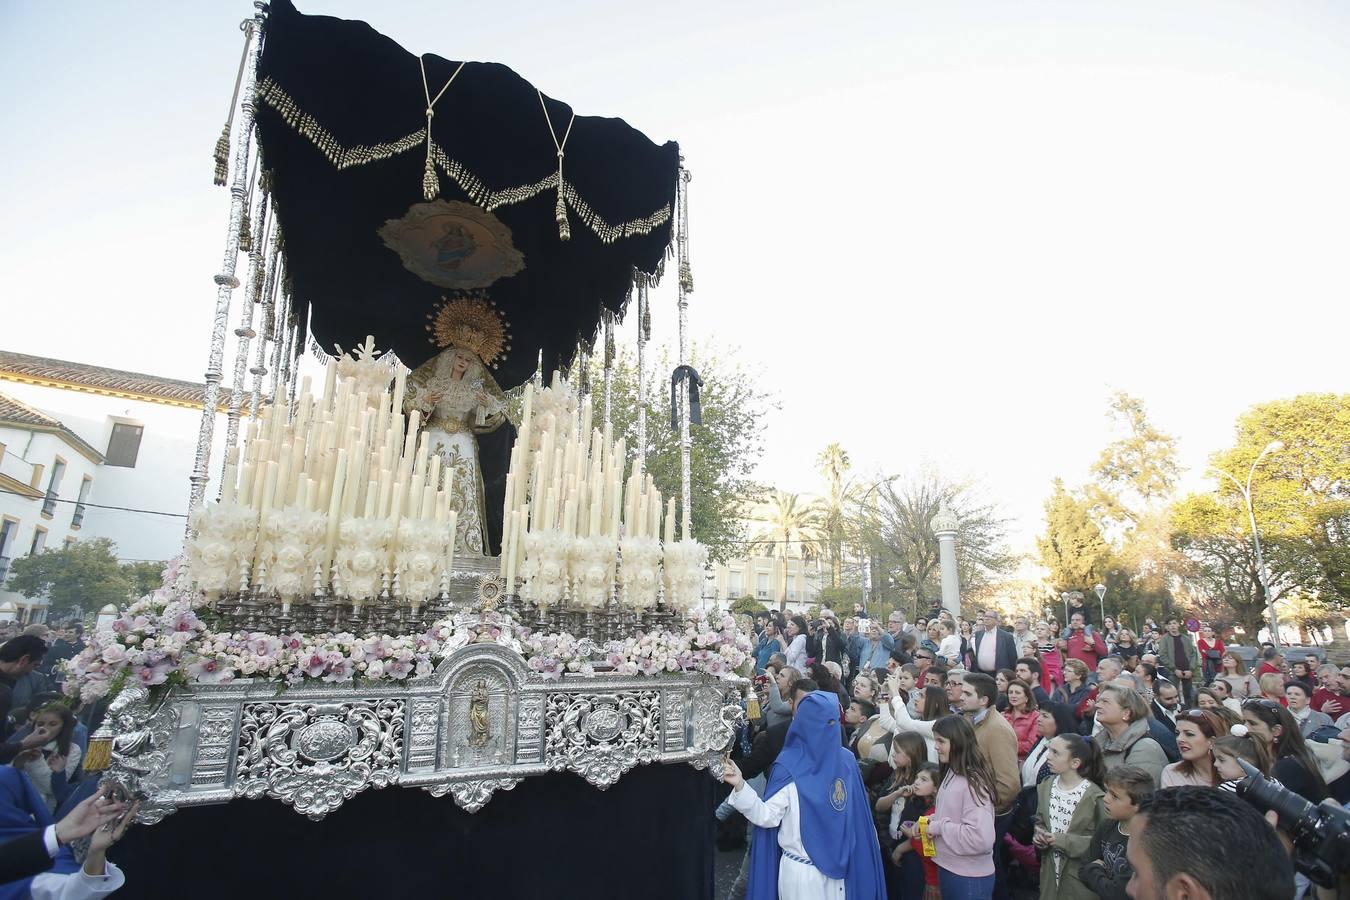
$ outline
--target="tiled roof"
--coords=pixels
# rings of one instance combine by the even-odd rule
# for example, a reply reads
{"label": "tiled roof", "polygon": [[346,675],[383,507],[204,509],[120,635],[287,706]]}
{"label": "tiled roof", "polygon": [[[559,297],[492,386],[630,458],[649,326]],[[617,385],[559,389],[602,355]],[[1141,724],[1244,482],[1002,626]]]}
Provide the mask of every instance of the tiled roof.
{"label": "tiled roof", "polygon": [[64,387],[94,393],[139,399],[172,405],[201,407],[204,401],[204,384],[171,379],[146,374],[0,350],[0,379]]}
{"label": "tiled roof", "polygon": [[0,422],[10,423],[20,425],[33,425],[51,428],[62,428],[62,423],[4,394],[0,394]]}
{"label": "tiled roof", "polygon": [[103,462],[103,454],[58,420],[7,395],[0,393],[0,424],[10,424],[34,430],[58,433],[74,447],[92,460]]}

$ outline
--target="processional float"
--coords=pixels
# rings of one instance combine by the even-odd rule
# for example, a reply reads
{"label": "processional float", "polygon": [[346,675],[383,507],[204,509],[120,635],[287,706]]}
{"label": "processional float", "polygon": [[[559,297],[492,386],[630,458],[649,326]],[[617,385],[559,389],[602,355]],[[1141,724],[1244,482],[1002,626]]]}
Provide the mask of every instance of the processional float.
{"label": "processional float", "polygon": [[[703,769],[734,735],[749,644],[730,619],[707,620],[701,598],[707,552],[690,535],[689,389],[698,379],[687,364],[687,176],[675,143],[658,146],[621,120],[579,116],[502,65],[414,56],[362,23],[299,14],[288,0],[276,0],[242,25],[245,47],[227,122],[216,148],[216,183],[229,185],[231,214],[217,290],[188,538],[162,589],[132,605],[72,663],[72,681],[86,701],[112,695],[104,725],[92,738],[89,763],[142,801],[138,820],[150,824],[181,808],[270,796],[317,820],[368,788],[422,788],[471,812],[531,775],[569,771],[604,789],[640,763],[685,763]],[[681,498],[664,500],[644,468],[648,292],[672,255],[678,264],[679,363],[676,406],[684,456]],[[640,422],[635,447],[613,433],[611,389],[615,323],[637,303]],[[603,356],[603,382],[591,392],[588,356]],[[213,447],[219,405],[227,405],[223,447]],[[300,376],[304,354],[323,364],[322,375]]]}

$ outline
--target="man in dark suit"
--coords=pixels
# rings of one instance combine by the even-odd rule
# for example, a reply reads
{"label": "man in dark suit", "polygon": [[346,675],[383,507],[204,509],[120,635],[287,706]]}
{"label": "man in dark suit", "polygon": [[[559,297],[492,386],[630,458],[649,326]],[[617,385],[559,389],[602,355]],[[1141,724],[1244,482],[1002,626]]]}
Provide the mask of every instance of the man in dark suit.
{"label": "man in dark suit", "polygon": [[998,612],[990,610],[985,613],[983,628],[974,634],[974,671],[993,677],[999,669],[1013,669],[1019,655],[1016,643],[1011,633],[1000,629],[1000,617]]}
{"label": "man in dark suit", "polygon": [[92,834],[96,829],[126,813],[126,803],[114,803],[101,791],[81,802],[56,824],[0,843],[0,885],[41,874],[50,868],[61,846]]}

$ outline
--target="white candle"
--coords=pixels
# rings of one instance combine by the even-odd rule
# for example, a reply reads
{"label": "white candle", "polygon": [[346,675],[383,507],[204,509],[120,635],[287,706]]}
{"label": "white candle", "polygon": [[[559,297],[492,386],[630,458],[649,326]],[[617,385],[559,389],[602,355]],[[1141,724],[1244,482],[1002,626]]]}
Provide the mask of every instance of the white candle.
{"label": "white candle", "polygon": [[392,400],[392,409],[395,414],[402,414],[406,383],[407,370],[401,365],[397,367],[394,384],[394,392]]}
{"label": "white candle", "polygon": [[333,398],[337,374],[336,361],[330,358],[326,365],[324,390],[321,402],[321,409],[325,412],[330,411],[330,404]]}
{"label": "white candle", "polygon": [[448,535],[446,557],[446,565],[447,569],[453,569],[455,541],[455,537],[457,533],[457,512],[451,510],[448,514],[448,522],[446,531]]}
{"label": "white candle", "polygon": [[422,498],[419,509],[419,514],[422,519],[433,519],[436,515],[435,507],[436,501],[436,491],[433,485],[427,483],[423,488]]}
{"label": "white candle", "polygon": [[225,465],[222,477],[222,489],[220,499],[221,505],[232,505],[235,496],[237,475],[235,463],[232,462]]}
{"label": "white candle", "polygon": [[676,518],[675,501],[675,497],[669,499],[666,510],[665,532],[664,539],[666,544],[672,544],[675,540],[675,522]]}

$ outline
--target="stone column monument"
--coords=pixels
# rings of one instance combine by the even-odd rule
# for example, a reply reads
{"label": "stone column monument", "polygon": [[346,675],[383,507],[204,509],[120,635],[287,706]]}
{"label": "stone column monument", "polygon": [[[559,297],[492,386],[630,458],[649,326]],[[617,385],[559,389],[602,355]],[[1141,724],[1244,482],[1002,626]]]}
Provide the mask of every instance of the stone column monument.
{"label": "stone column monument", "polygon": [[960,616],[960,597],[955,545],[959,522],[957,517],[943,500],[931,524],[939,544],[942,600],[942,606],[954,616]]}

